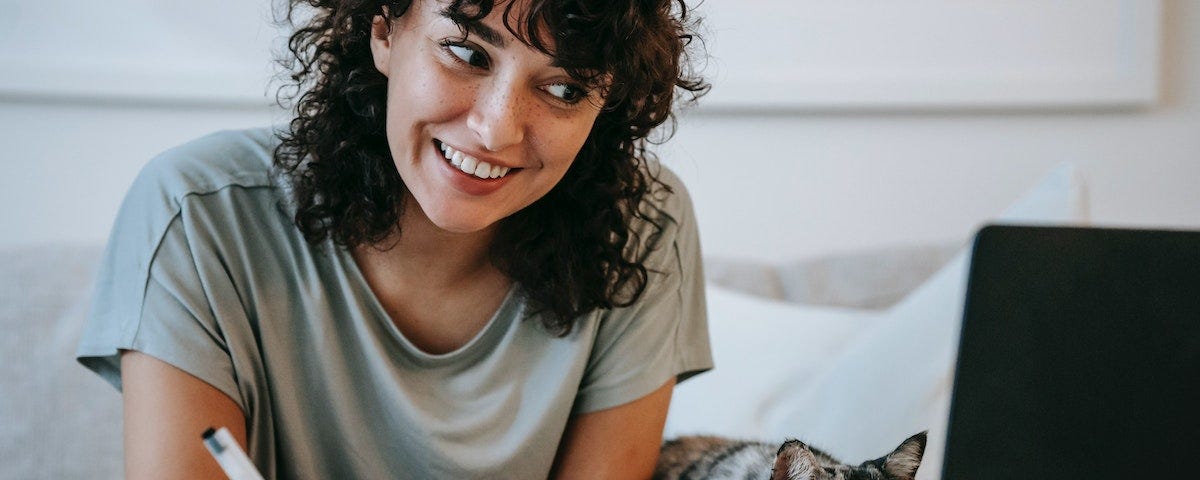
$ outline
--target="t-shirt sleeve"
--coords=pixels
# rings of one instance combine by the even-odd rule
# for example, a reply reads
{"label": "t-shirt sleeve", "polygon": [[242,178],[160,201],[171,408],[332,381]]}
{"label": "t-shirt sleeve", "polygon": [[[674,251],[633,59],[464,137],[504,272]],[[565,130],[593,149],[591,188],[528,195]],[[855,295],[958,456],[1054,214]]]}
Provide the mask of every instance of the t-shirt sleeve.
{"label": "t-shirt sleeve", "polygon": [[664,169],[660,177],[675,192],[659,205],[658,221],[664,226],[661,234],[656,236],[649,231],[640,232],[653,247],[644,263],[648,271],[647,287],[638,301],[627,307],[615,308],[602,316],[596,339],[572,413],[585,413],[619,406],[647,395],[672,378],[680,382],[712,368],[713,364],[708,334],[703,272],[697,225],[687,191],[673,174]]}
{"label": "t-shirt sleeve", "polygon": [[122,386],[119,356],[121,350],[135,350],[164,361],[214,386],[243,407],[225,334],[214,313],[213,300],[228,291],[230,280],[217,269],[206,268],[202,261],[213,261],[205,246],[189,237],[184,205],[188,197],[177,195],[179,181],[170,174],[170,166],[159,160],[147,166],[135,181],[120,210],[101,263],[85,328],[76,353],[78,361],[120,390]]}

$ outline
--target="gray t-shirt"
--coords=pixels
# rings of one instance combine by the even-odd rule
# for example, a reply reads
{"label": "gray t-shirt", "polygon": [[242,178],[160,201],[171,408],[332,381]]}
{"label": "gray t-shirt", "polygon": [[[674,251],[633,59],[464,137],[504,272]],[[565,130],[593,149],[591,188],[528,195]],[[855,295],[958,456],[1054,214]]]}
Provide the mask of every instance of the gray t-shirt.
{"label": "gray t-shirt", "polygon": [[665,229],[645,263],[651,278],[641,299],[629,307],[586,313],[566,338],[548,334],[516,285],[477,337],[453,352],[435,355],[420,351],[398,331],[369,288],[348,251],[330,241],[311,246],[293,224],[288,188],[270,169],[275,133],[265,129],[217,132],[166,152],[144,167],[121,206],[103,261],[88,322],[77,353],[80,362],[120,389],[119,349],[138,350],[182,369],[229,395],[248,416],[248,453],[267,478],[545,478],[569,416],[621,405],[646,395],[674,376],[679,381],[712,367],[696,223],[686,191],[675,176],[664,168],[659,176],[676,192],[656,202]]}

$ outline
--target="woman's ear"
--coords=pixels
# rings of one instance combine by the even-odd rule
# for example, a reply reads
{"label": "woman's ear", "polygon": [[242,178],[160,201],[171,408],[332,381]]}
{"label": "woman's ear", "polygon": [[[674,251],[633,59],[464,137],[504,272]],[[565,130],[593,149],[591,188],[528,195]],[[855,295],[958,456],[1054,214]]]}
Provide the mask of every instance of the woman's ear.
{"label": "woman's ear", "polygon": [[374,62],[376,69],[386,77],[389,73],[389,64],[391,48],[391,37],[392,25],[390,20],[384,15],[375,15],[372,20],[370,46]]}

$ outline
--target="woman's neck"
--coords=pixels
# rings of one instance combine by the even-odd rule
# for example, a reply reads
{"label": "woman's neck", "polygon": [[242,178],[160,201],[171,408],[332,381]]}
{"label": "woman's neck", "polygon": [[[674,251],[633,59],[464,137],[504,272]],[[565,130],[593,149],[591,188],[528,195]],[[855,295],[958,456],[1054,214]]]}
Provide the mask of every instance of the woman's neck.
{"label": "woman's neck", "polygon": [[465,284],[475,283],[481,276],[491,276],[498,273],[489,258],[489,251],[496,229],[494,225],[485,230],[468,233],[449,232],[438,227],[429,220],[413,199],[409,198],[399,222],[399,229],[382,241],[372,245],[363,245],[356,248],[354,254],[356,260],[364,271],[371,270],[371,276],[389,285],[417,287],[422,290],[460,287]]}
{"label": "woman's neck", "polygon": [[414,206],[402,216],[398,232],[376,245],[364,245],[353,249],[354,259],[380,304],[403,335],[422,351],[437,354],[453,351],[475,337],[500,306],[511,286],[511,281],[489,261],[489,247],[495,235],[495,228],[468,234],[459,234],[442,230],[429,221],[414,202],[407,203]]}

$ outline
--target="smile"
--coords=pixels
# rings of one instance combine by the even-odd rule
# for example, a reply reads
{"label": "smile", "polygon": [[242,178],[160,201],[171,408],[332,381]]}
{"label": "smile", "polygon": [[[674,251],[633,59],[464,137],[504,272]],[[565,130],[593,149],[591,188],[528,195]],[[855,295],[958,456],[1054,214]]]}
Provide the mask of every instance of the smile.
{"label": "smile", "polygon": [[495,179],[504,177],[512,170],[511,168],[492,164],[482,161],[455,149],[440,141],[436,141],[437,145],[443,156],[449,163],[463,172],[481,179]]}

